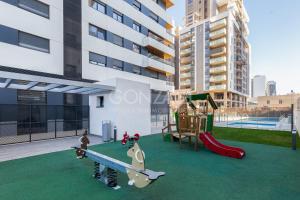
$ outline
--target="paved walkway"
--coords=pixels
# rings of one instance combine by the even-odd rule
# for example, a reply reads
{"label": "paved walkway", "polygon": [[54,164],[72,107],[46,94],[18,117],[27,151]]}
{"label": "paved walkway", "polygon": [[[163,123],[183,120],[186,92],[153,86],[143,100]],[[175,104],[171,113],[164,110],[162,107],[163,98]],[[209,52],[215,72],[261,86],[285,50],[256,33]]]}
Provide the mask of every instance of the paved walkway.
{"label": "paved walkway", "polygon": [[[5,161],[17,159],[32,156],[39,155],[48,153],[61,151],[65,150],[70,149],[71,146],[79,145],[80,144],[78,140],[79,136],[75,137],[71,137],[58,139],[49,140],[37,141],[29,143],[25,143],[9,145],[0,145],[0,162]],[[91,144],[89,145],[94,145],[103,143],[101,138],[96,136],[89,136],[89,137]]]}

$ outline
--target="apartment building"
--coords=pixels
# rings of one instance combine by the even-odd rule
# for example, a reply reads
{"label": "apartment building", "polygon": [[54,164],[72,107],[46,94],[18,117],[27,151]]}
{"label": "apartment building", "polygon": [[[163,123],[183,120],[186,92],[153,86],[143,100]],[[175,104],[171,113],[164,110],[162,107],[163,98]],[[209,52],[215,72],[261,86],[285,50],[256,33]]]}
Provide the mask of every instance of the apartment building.
{"label": "apartment building", "polygon": [[248,26],[249,18],[246,10],[241,0],[218,0],[214,1],[208,1],[216,14],[201,21],[193,24],[182,29],[180,35],[180,89],[190,91],[191,93],[210,92],[213,97],[216,101],[218,106],[227,108],[238,107],[245,107],[249,93],[249,79],[250,57],[251,50],[250,45],[247,40],[249,33]]}
{"label": "apartment building", "polygon": [[214,9],[216,5],[214,4],[217,3],[213,0],[186,0],[185,5],[185,26],[189,26],[193,24],[201,21],[207,19],[216,14],[216,9]]}
{"label": "apartment building", "polygon": [[[0,124],[9,121],[19,124],[23,121],[35,119],[41,122],[38,132],[49,131],[49,118],[44,109],[38,109],[24,117],[19,117],[23,113],[18,105],[30,105],[63,106],[74,105],[80,108],[88,107],[85,117],[89,119],[88,124],[79,125],[89,129],[92,134],[101,135],[101,122],[109,119],[114,127],[116,125],[120,138],[124,131],[145,133],[150,135],[152,127],[166,120],[168,109],[168,104],[166,100],[157,102],[157,99],[166,99],[167,93],[174,88],[168,84],[175,72],[174,65],[174,37],[171,33],[172,20],[165,10],[174,5],[173,0],[18,0],[0,0],[0,105],[16,105],[16,114],[9,119],[2,115]],[[76,114],[63,110],[64,114],[58,118],[66,122],[66,115],[73,119]],[[16,125],[15,132],[10,134],[20,134],[19,125]],[[68,130],[79,124],[69,124]],[[76,119],[83,118],[82,113]],[[61,131],[66,131],[64,124]]]}
{"label": "apartment building", "polygon": [[275,96],[277,95],[277,91],[276,82],[274,81],[268,81],[267,84],[266,88],[266,92],[267,96]]}
{"label": "apartment building", "polygon": [[262,75],[257,75],[253,77],[251,81],[251,91],[252,89],[251,93],[253,98],[255,98],[261,96],[265,96],[266,94],[266,76]]}

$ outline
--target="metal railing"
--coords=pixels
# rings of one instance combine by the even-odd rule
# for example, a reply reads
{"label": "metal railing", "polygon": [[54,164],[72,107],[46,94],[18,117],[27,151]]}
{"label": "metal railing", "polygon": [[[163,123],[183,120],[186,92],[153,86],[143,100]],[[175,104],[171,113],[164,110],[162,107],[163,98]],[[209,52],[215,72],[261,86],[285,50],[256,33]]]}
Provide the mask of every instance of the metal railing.
{"label": "metal railing", "polygon": [[250,129],[274,130],[287,131],[291,131],[291,118],[292,116],[290,107],[282,108],[268,108],[264,107],[264,108],[243,109],[241,108],[235,111],[231,110],[232,111],[216,112],[214,120],[215,120],[215,125],[221,127],[241,128]]}
{"label": "metal railing", "polygon": [[38,105],[25,105],[19,104],[17,105],[0,105],[0,145],[27,142],[50,139],[81,135],[85,130],[89,130],[89,106],[60,106]]}

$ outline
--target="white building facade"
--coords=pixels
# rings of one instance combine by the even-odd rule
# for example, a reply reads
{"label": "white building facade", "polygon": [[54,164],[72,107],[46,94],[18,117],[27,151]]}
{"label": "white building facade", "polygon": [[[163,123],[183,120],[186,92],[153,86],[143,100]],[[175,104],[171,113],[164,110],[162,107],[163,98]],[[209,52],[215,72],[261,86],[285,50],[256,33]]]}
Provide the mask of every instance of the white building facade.
{"label": "white building facade", "polygon": [[221,1],[215,0],[207,1],[211,15],[206,16],[206,19],[196,22],[191,25],[186,27],[181,30],[180,39],[180,89],[189,91],[194,93],[205,92],[210,92],[219,107],[231,108],[240,107],[245,107],[247,104],[247,98],[250,93],[250,67],[251,47],[248,41],[249,30],[248,27],[249,18],[242,1],[238,0],[227,0]]}
{"label": "white building facade", "polygon": [[[58,101],[63,107],[67,104],[85,106],[89,106],[89,129],[91,134],[102,135],[101,123],[108,120],[118,129],[119,139],[126,130],[130,133],[138,132],[144,135],[154,131],[165,123],[167,114],[167,93],[174,88],[170,81],[175,72],[174,65],[174,38],[171,33],[172,22],[166,11],[174,2],[170,0],[149,1],[145,0],[0,0],[0,98],[0,104],[17,104],[24,103],[18,100],[21,95],[28,95],[28,99],[32,100],[34,95],[46,97],[42,103],[46,105],[56,105]],[[32,91],[29,95],[26,90]],[[156,101],[161,98],[160,104]]]}
{"label": "white building facade", "polygon": [[266,76],[262,75],[257,75],[253,77],[252,82],[252,96],[253,98],[261,96],[266,96]]}

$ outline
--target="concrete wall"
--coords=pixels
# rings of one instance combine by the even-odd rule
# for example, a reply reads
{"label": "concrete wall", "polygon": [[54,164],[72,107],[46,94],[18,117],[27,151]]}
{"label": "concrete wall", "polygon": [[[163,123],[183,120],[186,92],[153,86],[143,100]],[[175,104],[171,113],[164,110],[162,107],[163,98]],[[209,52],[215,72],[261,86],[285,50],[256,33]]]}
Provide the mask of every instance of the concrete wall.
{"label": "concrete wall", "polygon": [[[93,134],[102,136],[102,120],[110,120],[112,123],[112,129],[115,125],[118,130],[118,139],[122,139],[122,137],[125,131],[128,131],[128,133],[133,134],[137,132],[141,135],[146,135],[151,134],[151,101],[151,94],[150,85],[123,79],[116,79],[116,90],[110,93],[106,94],[102,94],[91,96],[89,100],[90,104],[90,133]],[[97,96],[104,96],[104,107],[102,108],[97,107]]]}
{"label": "concrete wall", "polygon": [[[50,40],[50,53],[46,53],[25,48],[10,44],[0,42],[0,53],[1,57],[0,61],[0,65],[36,71],[56,74],[63,75],[63,5],[63,1],[59,0],[41,0],[50,6],[50,18],[48,19],[19,8],[16,6],[0,1],[0,24],[8,27],[41,37],[45,38]],[[35,25],[31,25],[33,21]]]}

